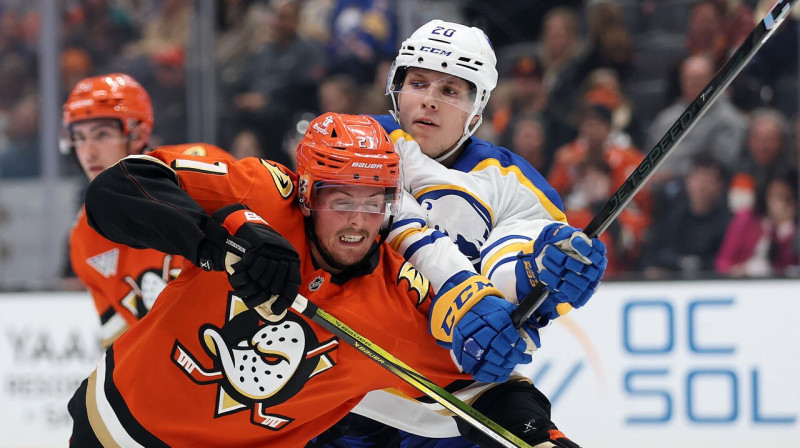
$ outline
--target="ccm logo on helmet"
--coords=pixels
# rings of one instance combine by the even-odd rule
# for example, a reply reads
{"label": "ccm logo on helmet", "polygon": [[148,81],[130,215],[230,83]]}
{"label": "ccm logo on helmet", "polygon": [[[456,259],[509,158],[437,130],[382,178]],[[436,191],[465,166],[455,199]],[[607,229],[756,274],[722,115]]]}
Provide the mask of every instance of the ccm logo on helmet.
{"label": "ccm logo on helmet", "polygon": [[437,48],[425,46],[420,46],[419,52],[420,51],[429,52],[433,54],[436,54],[445,56],[449,56],[453,53],[451,51],[447,51]]}
{"label": "ccm logo on helmet", "polygon": [[353,162],[351,166],[355,168],[376,169],[382,169],[384,165],[380,164],[369,163],[357,162]]}

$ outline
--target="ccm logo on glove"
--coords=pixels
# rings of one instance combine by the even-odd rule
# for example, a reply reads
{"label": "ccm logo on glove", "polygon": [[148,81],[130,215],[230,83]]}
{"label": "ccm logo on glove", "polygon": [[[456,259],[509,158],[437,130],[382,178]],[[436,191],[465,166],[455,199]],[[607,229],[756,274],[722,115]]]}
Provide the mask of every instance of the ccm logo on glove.
{"label": "ccm logo on glove", "polygon": [[464,271],[451,277],[440,290],[434,299],[430,313],[431,332],[437,340],[448,343],[452,342],[453,330],[457,323],[474,304],[486,295],[502,295],[485,277]]}

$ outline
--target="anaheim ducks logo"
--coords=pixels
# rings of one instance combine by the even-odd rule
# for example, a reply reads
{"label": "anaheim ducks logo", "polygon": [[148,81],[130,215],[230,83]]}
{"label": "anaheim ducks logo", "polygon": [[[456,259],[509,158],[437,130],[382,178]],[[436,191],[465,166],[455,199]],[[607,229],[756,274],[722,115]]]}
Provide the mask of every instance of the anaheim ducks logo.
{"label": "anaheim ducks logo", "polygon": [[208,323],[200,329],[199,336],[206,353],[213,363],[211,367],[205,367],[177,340],[173,350],[173,361],[197,384],[218,384],[218,395],[215,418],[250,409],[252,423],[276,431],[282,429],[293,421],[292,417],[268,412],[269,408],[285,401],[297,394],[310,378],[331,368],[334,364],[331,353],[338,345],[336,338],[320,342],[311,328],[303,319],[292,313],[287,313],[284,319],[275,323],[263,323],[254,312],[244,312],[246,308],[238,297],[231,295],[228,321],[221,329]]}
{"label": "anaheim ducks logo", "polygon": [[208,152],[206,148],[202,146],[196,145],[197,146],[192,146],[188,148],[183,151],[183,154],[197,156],[202,156],[204,157],[208,155],[207,152]]}
{"label": "anaheim ducks logo", "polygon": [[275,165],[261,158],[262,165],[265,166],[270,173],[279,192],[283,198],[287,198],[293,193],[293,183],[289,175],[288,175]]}
{"label": "anaheim ducks logo", "polygon": [[173,257],[170,255],[166,255],[163,260],[161,270],[149,269],[145,271],[139,276],[138,280],[130,276],[125,276],[123,280],[131,287],[131,291],[120,300],[120,304],[138,318],[141,318],[149,312],[161,291],[166,287],[167,283],[178,276],[180,272],[180,268],[171,266]]}
{"label": "anaheim ducks logo", "polygon": [[408,281],[408,292],[416,291],[418,296],[417,305],[421,304],[428,295],[430,288],[430,281],[425,277],[414,267],[406,261],[401,268],[398,274],[397,284],[400,285],[402,281]]}

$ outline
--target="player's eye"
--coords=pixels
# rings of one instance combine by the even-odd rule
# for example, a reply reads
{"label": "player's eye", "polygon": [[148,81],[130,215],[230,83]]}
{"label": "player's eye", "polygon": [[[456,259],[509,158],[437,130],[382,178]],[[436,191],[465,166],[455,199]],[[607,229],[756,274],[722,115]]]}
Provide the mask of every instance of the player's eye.
{"label": "player's eye", "polygon": [[365,208],[365,212],[366,211],[370,213],[382,213],[384,209],[384,204],[386,204],[382,201],[370,201],[364,204]]}
{"label": "player's eye", "polygon": [[331,207],[335,210],[351,210],[353,207],[354,202],[346,200],[336,200],[331,203]]}
{"label": "player's eye", "polygon": [[113,138],[113,137],[112,133],[106,130],[101,130],[93,134],[93,139],[97,141],[102,142],[107,141]]}

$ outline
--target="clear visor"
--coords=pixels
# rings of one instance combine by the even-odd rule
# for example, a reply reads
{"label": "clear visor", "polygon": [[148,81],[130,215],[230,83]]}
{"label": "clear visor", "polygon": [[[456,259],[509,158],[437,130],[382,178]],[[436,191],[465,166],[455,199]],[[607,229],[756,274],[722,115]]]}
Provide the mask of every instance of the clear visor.
{"label": "clear visor", "polygon": [[464,80],[458,77],[451,75],[444,75],[440,78],[435,79],[418,77],[412,74],[408,74],[402,86],[392,85],[389,86],[389,93],[400,96],[415,95],[428,100],[432,100],[442,105],[446,105],[450,107],[454,107],[466,113],[471,114],[475,108],[476,92],[475,88],[470,88]]}
{"label": "clear visor", "polygon": [[399,188],[395,187],[388,188],[357,185],[345,185],[327,182],[317,182],[311,193],[309,200],[309,208],[316,211],[358,212],[383,215],[387,214],[396,215],[400,205],[400,197],[396,194]]}
{"label": "clear visor", "polygon": [[125,136],[115,123],[111,126],[101,121],[98,125],[83,132],[74,132],[72,125],[62,130],[59,140],[59,149],[63,154],[67,154],[80,147],[85,147],[89,145],[96,145],[100,148],[105,148],[111,145],[124,145],[130,138]]}

